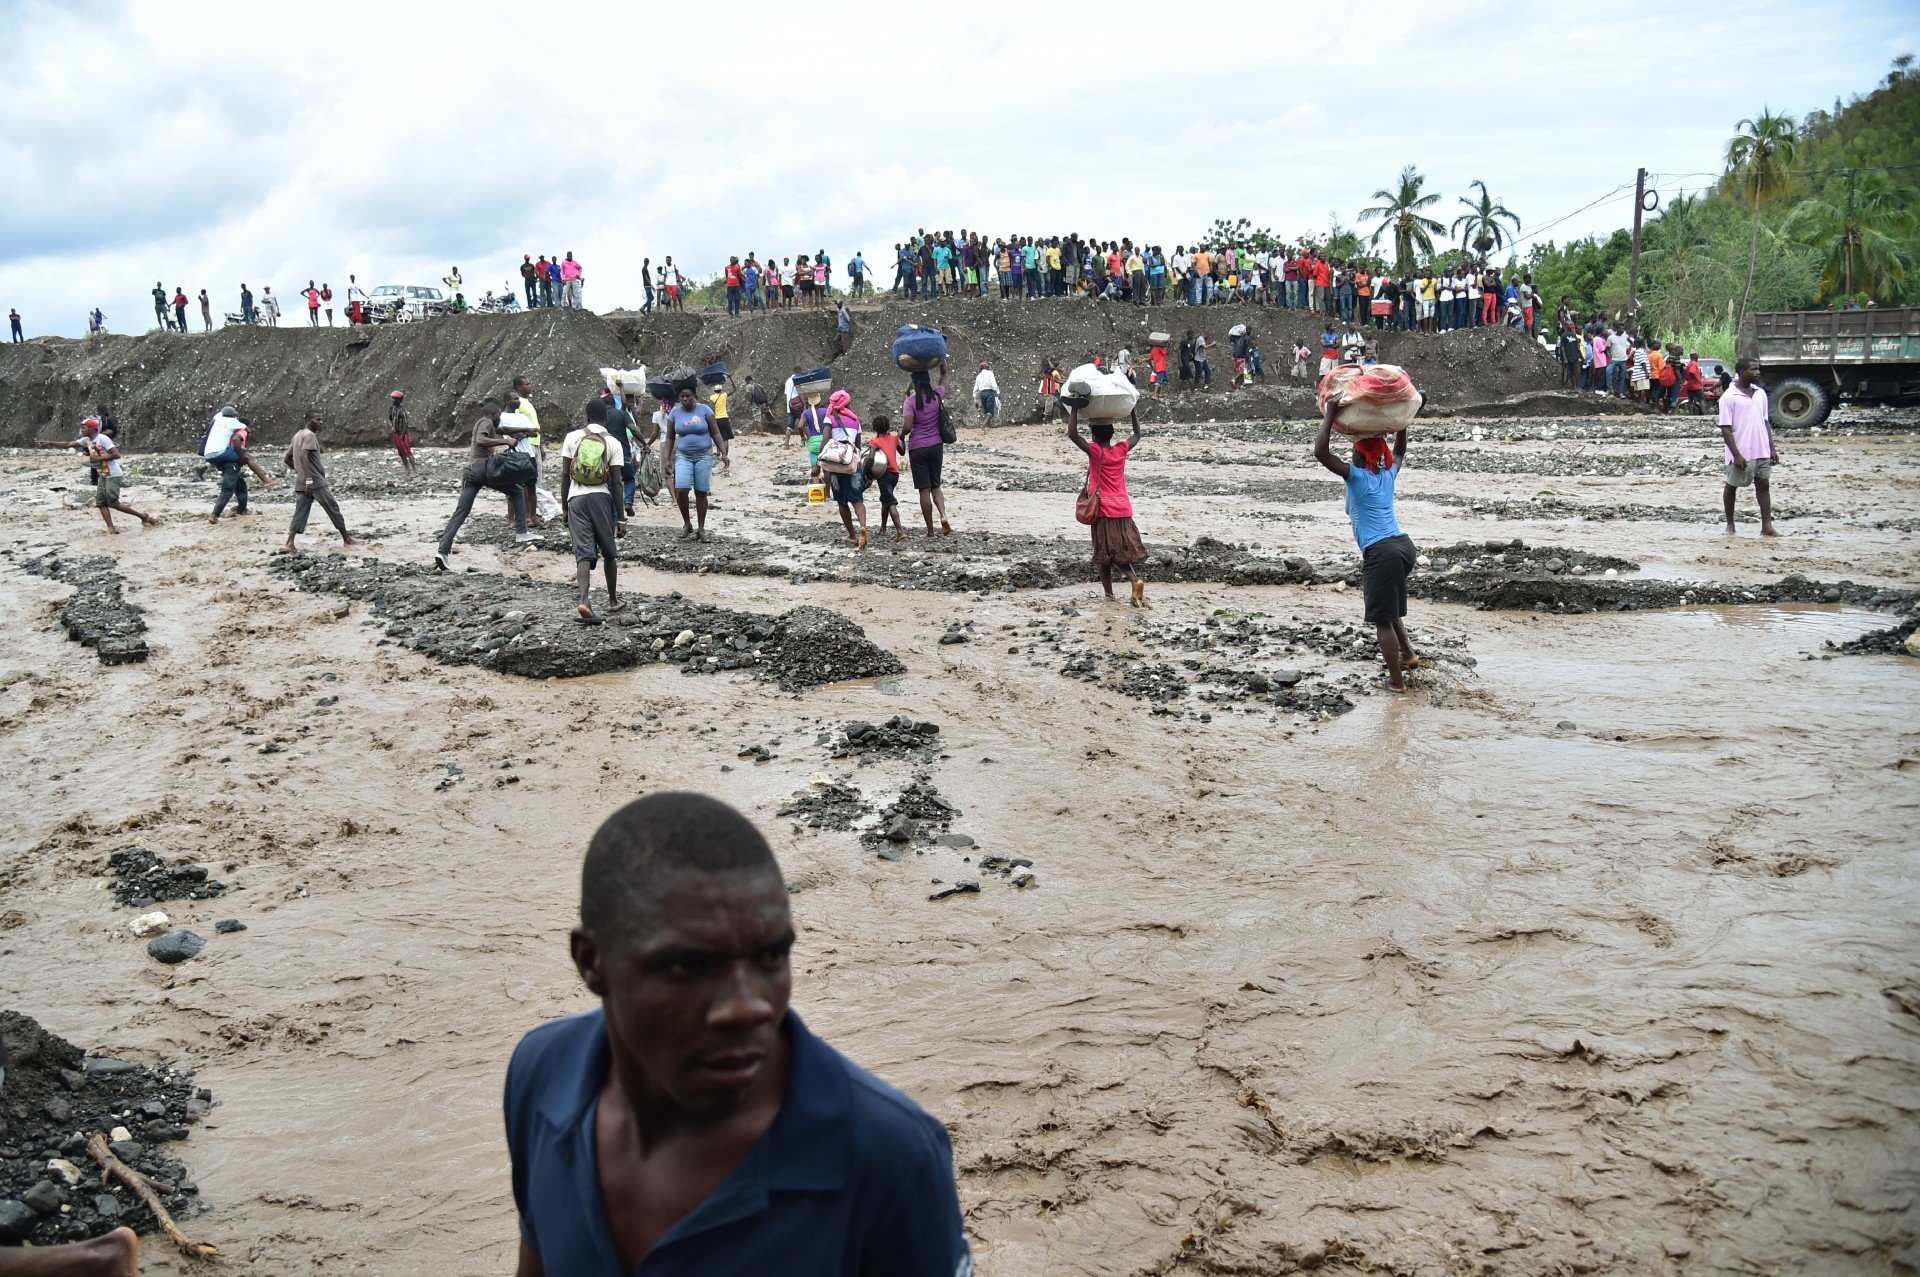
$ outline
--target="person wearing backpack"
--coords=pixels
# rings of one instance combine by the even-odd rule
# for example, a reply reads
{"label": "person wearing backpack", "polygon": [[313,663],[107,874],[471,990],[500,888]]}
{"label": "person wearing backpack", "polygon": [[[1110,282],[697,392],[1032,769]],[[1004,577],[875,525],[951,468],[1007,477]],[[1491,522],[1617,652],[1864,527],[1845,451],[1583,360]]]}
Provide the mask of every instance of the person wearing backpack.
{"label": "person wearing backpack", "polygon": [[942,477],[945,444],[954,437],[945,401],[947,370],[945,360],[940,360],[940,382],[934,386],[926,370],[912,373],[908,395],[903,402],[902,420],[907,440],[909,468],[918,495],[928,540],[935,538],[934,515],[938,511],[941,535],[951,535],[953,531],[945,510]]}
{"label": "person wearing backpack", "polygon": [[610,615],[626,608],[617,593],[617,538],[625,533],[625,514],[621,487],[627,452],[609,429],[609,401],[596,398],[585,407],[585,426],[566,435],[561,450],[562,466],[560,479],[561,519],[569,531],[576,564],[579,620],[584,624],[599,624],[601,619],[589,605],[592,575],[596,563],[602,564]]}

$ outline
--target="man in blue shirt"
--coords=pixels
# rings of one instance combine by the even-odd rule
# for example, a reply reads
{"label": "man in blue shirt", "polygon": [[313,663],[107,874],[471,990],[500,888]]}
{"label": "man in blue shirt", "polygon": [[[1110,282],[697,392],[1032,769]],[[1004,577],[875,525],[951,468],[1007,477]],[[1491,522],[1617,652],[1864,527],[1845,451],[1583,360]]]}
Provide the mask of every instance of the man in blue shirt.
{"label": "man in blue shirt", "polygon": [[659,792],[629,804],[606,821],[590,843],[582,875],[581,925],[571,935],[573,961],[602,1009],[540,1026],[521,1040],[508,1071],[504,1106],[521,1240],[517,1277],[763,1277],[971,1277],[972,1263],[962,1225],[945,1128],[906,1097],[869,1075],[811,1034],[789,1008],[793,935],[784,882],[767,842],[745,817],[711,797]]}
{"label": "man in blue shirt", "polygon": [[860,297],[866,288],[865,280],[867,266],[860,252],[856,251],[855,255],[850,260],[847,267],[850,278],[849,295],[855,298]]}
{"label": "man in blue shirt", "polygon": [[1420,668],[1404,626],[1407,599],[1406,582],[1418,556],[1415,546],[1401,530],[1394,512],[1395,481],[1406,456],[1407,435],[1404,429],[1394,435],[1391,450],[1383,438],[1355,439],[1352,464],[1334,457],[1330,443],[1332,425],[1341,405],[1329,404],[1314,445],[1315,459],[1346,482],[1346,507],[1353,533],[1363,556],[1362,580],[1365,620],[1375,626],[1378,643],[1388,669],[1387,687],[1396,694],[1407,691],[1403,671]]}

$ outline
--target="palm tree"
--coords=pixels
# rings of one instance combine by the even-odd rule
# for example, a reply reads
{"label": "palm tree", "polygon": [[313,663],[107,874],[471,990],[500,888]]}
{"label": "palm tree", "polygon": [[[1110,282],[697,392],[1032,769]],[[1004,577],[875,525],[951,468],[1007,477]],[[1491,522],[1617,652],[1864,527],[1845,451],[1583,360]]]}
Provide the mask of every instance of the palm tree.
{"label": "palm tree", "polygon": [[1509,235],[1502,223],[1508,223],[1516,235],[1521,226],[1520,219],[1491,196],[1483,181],[1477,180],[1469,184],[1480,192],[1478,201],[1462,197],[1458,201],[1470,211],[1455,219],[1448,233],[1460,236],[1463,249],[1475,250],[1478,257],[1484,258],[1491,252],[1505,245]]}
{"label": "palm tree", "polygon": [[1882,301],[1894,300],[1914,268],[1913,256],[1901,241],[1912,234],[1916,225],[1914,188],[1891,184],[1884,171],[1867,170],[1848,174],[1844,201],[1838,205],[1812,197],[1796,206],[1781,230],[1797,242],[1825,250],[1826,256],[1820,286],[1820,298],[1847,297],[1869,291]]}
{"label": "palm tree", "polygon": [[1730,173],[1737,175],[1741,192],[1750,205],[1751,226],[1749,264],[1736,324],[1742,319],[1750,296],[1757,255],[1760,206],[1781,196],[1790,184],[1790,170],[1797,153],[1796,121],[1790,116],[1773,114],[1769,108],[1764,108],[1758,117],[1740,121],[1735,136],[1728,141],[1727,160]]}
{"label": "palm tree", "polygon": [[1416,248],[1422,257],[1430,257],[1433,251],[1432,236],[1444,230],[1442,224],[1422,212],[1440,199],[1439,194],[1421,195],[1425,180],[1410,163],[1400,173],[1396,190],[1379,189],[1372,195],[1381,205],[1360,211],[1360,221],[1376,220],[1380,222],[1369,242],[1375,245],[1386,231],[1392,230],[1397,272],[1406,273],[1414,267]]}

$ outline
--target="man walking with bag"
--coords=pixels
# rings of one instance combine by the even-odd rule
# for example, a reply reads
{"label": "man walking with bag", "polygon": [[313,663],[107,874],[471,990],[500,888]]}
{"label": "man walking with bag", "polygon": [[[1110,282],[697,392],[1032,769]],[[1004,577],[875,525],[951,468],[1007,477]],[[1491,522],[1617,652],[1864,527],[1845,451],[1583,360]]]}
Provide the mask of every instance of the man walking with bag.
{"label": "man walking with bag", "polygon": [[503,472],[495,476],[493,460],[497,450],[511,447],[518,438],[533,433],[525,424],[502,423],[500,402],[490,400],[483,404],[482,414],[473,427],[467,468],[463,474],[461,491],[455,511],[442,535],[434,558],[436,567],[443,571],[449,569],[448,559],[458,532],[470,514],[479,490],[490,487],[503,491],[507,497],[515,529],[517,545],[540,540],[540,534],[527,530],[526,513],[522,500],[523,479],[506,466],[498,467]]}

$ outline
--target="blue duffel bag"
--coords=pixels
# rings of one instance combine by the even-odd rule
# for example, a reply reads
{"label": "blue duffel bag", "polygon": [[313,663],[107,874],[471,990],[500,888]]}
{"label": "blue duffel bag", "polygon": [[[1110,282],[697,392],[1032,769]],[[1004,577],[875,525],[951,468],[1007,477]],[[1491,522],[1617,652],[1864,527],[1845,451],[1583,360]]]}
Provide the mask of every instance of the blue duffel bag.
{"label": "blue duffel bag", "polygon": [[947,341],[939,329],[917,325],[907,325],[900,328],[892,344],[892,356],[897,365],[906,371],[922,371],[945,359],[947,352]]}

